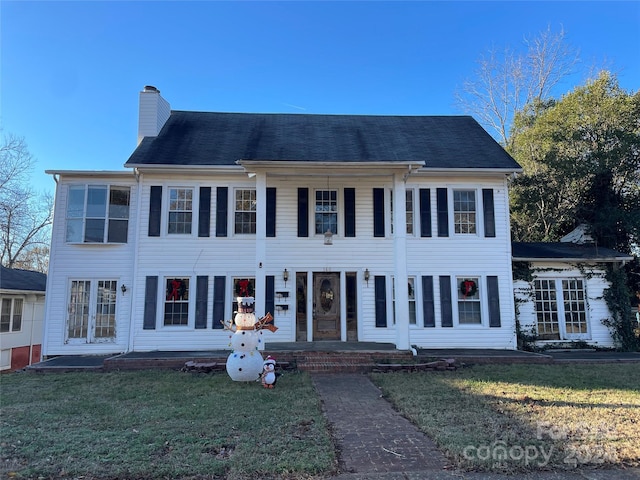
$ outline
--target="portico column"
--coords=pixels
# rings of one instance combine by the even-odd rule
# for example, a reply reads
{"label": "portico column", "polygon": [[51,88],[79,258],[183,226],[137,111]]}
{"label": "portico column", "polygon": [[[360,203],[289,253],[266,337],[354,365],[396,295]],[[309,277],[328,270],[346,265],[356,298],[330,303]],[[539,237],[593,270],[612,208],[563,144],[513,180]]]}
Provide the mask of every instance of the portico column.
{"label": "portico column", "polygon": [[395,282],[395,310],[396,348],[400,350],[408,350],[410,346],[409,321],[408,294],[407,260],[406,247],[406,188],[403,174],[397,173],[394,176],[393,201],[394,247],[394,256],[395,270],[394,274]]}
{"label": "portico column", "polygon": [[266,314],[264,310],[265,302],[266,272],[270,267],[268,259],[266,257],[266,186],[266,172],[256,173],[256,241],[255,286],[255,310],[258,317]]}

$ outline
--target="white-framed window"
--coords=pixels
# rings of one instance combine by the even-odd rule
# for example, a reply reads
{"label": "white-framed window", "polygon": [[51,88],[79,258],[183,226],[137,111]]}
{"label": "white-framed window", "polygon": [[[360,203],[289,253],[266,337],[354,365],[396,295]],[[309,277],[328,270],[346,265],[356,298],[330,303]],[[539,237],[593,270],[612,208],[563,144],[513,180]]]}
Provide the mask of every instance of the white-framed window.
{"label": "white-framed window", "polygon": [[0,333],[13,332],[20,332],[22,327],[23,307],[24,302],[22,298],[3,298],[1,303],[0,312]]}
{"label": "white-framed window", "polygon": [[168,234],[191,234],[192,230],[193,210],[193,195],[194,193],[192,188],[169,187],[168,192]]}
{"label": "white-framed window", "polygon": [[317,190],[315,193],[315,234],[323,234],[329,231],[334,235],[338,233],[338,213],[337,190]]}
{"label": "white-framed window", "polygon": [[[416,279],[417,278],[409,276],[408,279],[408,303],[409,325],[417,325],[416,307],[416,293],[415,289]],[[396,324],[396,319],[395,315],[396,309],[395,307],[396,303],[395,277],[392,277],[392,293],[393,315],[393,323]]]}
{"label": "white-framed window", "polygon": [[480,284],[479,277],[456,277],[457,293],[458,319],[459,325],[478,325],[482,323],[481,307]]}
{"label": "white-framed window", "polygon": [[454,190],[453,193],[454,230],[455,234],[476,234],[477,230],[476,201],[476,190]]}
{"label": "white-framed window", "polygon": [[256,189],[237,189],[235,192],[235,205],[234,209],[235,214],[234,218],[235,230],[234,230],[236,234],[256,234]]}
{"label": "white-framed window", "polygon": [[115,340],[116,334],[116,317],[118,282],[114,279],[77,279],[70,282],[67,310],[66,336],[67,342],[76,343],[80,342],[89,343],[111,342]]}
{"label": "white-framed window", "polygon": [[536,328],[538,336],[541,340],[559,340],[584,338],[589,335],[585,285],[583,280],[574,278],[569,279],[565,278],[547,279],[534,279],[534,291],[536,318]]}
{"label": "white-framed window", "polygon": [[405,201],[406,207],[406,235],[414,235],[414,189],[406,189],[406,197]]}
{"label": "white-framed window", "polygon": [[189,323],[189,308],[190,278],[186,277],[166,277],[164,282],[165,286],[165,296],[163,312],[163,326],[187,326]]}
{"label": "white-framed window", "polygon": [[109,185],[70,185],[68,193],[66,219],[66,241],[70,243],[127,243],[129,213],[130,203],[130,187]]}
{"label": "white-framed window", "polygon": [[[413,235],[414,231],[414,189],[407,189],[405,192],[405,213],[406,235]],[[395,233],[394,232],[394,206],[393,189],[389,190],[390,196],[390,210],[391,234]]]}

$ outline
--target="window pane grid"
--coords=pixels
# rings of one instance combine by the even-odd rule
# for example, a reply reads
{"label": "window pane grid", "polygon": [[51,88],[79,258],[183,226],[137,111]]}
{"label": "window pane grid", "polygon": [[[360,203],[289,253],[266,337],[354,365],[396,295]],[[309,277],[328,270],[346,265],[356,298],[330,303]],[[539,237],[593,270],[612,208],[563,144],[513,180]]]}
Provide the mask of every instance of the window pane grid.
{"label": "window pane grid", "polygon": [[252,189],[235,190],[235,234],[256,234],[256,208],[257,204],[256,195],[256,191]]}
{"label": "window pane grid", "polygon": [[189,278],[168,278],[166,281],[166,298],[164,306],[164,326],[181,325],[188,325],[189,307]]}
{"label": "window pane grid", "polygon": [[2,299],[2,304],[0,314],[0,332],[10,332],[11,319],[12,299]]}
{"label": "window pane grid", "polygon": [[535,304],[537,320],[537,330],[538,336],[542,339],[560,339],[558,316],[558,309],[556,295],[555,280],[534,280],[534,286]]}
{"label": "window pane grid", "polygon": [[[130,193],[130,188],[101,185],[70,186],[67,200],[66,227],[66,241],[73,243],[126,243],[127,239]],[[116,223],[112,222],[111,218],[120,220]],[[112,227],[117,228],[112,232]]]}
{"label": "window pane grid", "polygon": [[99,281],[98,285],[96,313],[95,338],[110,338],[115,336],[115,318],[117,294],[116,281]]}
{"label": "window pane grid", "polygon": [[476,210],[475,191],[471,190],[466,191],[454,191],[454,225],[455,233],[466,234],[476,234]]}
{"label": "window pane grid", "polygon": [[169,189],[169,203],[168,234],[190,234],[192,222],[192,205],[193,193],[192,189],[176,188]]}
{"label": "window pane grid", "polygon": [[586,309],[584,288],[583,281],[578,279],[562,280],[562,282],[565,316],[565,326],[567,334],[583,334],[587,333]]}
{"label": "window pane grid", "polygon": [[334,234],[337,234],[337,224],[338,220],[337,215],[337,191],[333,190],[316,190],[315,215],[315,234],[323,234],[328,231]]}
{"label": "window pane grid", "polygon": [[413,190],[407,190],[406,193],[406,233],[412,236],[413,232],[414,219],[413,204]]}
{"label": "window pane grid", "polygon": [[479,278],[475,277],[463,277],[457,279],[458,320],[460,325],[467,324],[481,324],[481,307],[479,287]]}
{"label": "window pane grid", "polygon": [[89,314],[90,281],[73,281],[71,286],[70,299],[68,307],[68,338],[86,338],[88,330]]}

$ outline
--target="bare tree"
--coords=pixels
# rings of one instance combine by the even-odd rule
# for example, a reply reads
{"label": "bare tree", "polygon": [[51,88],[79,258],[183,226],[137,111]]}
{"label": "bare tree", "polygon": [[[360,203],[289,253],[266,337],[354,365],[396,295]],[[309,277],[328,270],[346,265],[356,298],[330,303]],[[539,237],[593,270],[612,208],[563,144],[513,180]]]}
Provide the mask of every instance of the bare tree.
{"label": "bare tree", "polygon": [[456,102],[462,110],[476,117],[485,127],[494,132],[502,145],[508,147],[511,128],[515,115],[527,105],[548,100],[551,91],[560,81],[573,72],[579,58],[578,51],[566,43],[566,33],[561,29],[559,33],[554,33],[548,28],[532,39],[525,38],[526,54],[520,54],[507,47],[502,52],[492,49],[478,61],[478,67],[473,78],[465,81],[456,93]]}
{"label": "bare tree", "polygon": [[28,149],[24,138],[9,134],[3,136],[0,145],[0,263],[4,266],[11,268],[17,267],[47,272],[49,240],[53,214],[53,198],[51,194],[38,194],[30,186],[29,179],[35,166],[35,161]]}

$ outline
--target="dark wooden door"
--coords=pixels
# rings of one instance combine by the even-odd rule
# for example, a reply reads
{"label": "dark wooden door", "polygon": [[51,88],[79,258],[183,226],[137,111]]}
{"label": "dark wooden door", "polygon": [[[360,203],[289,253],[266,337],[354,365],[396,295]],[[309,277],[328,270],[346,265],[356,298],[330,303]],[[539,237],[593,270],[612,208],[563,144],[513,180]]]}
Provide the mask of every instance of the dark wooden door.
{"label": "dark wooden door", "polygon": [[314,335],[314,340],[338,340],[341,338],[340,331],[340,278],[339,273],[314,273],[313,314]]}

